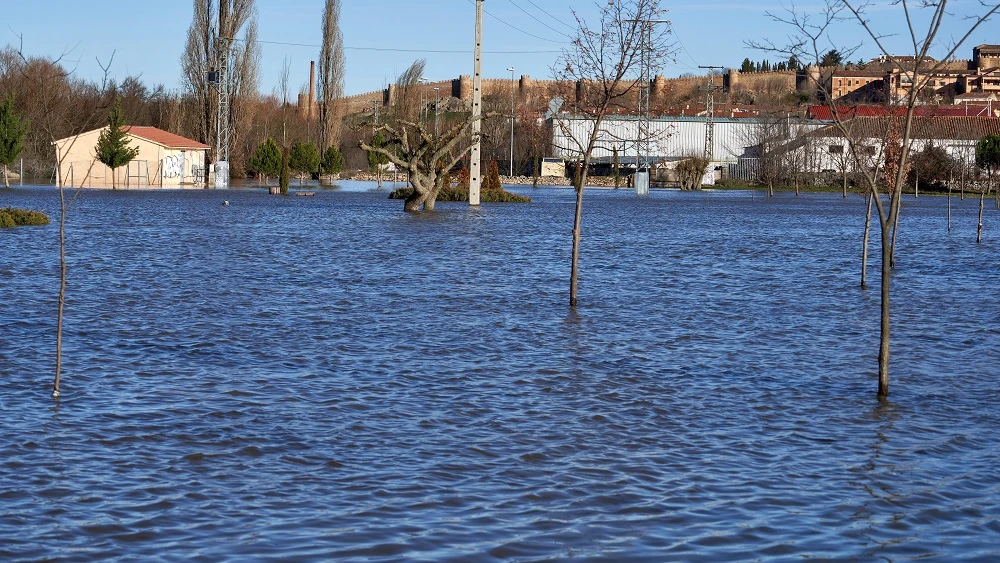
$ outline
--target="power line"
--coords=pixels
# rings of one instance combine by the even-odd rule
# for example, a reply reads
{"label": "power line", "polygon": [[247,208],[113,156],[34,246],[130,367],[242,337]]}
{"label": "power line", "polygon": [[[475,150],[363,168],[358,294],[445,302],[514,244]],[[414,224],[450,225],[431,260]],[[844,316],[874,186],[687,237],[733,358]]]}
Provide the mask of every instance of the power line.
{"label": "power line", "polygon": [[694,64],[696,66],[701,66],[699,61],[696,60],[691,54],[686,47],[683,42],[677,34],[675,29],[671,25],[671,31],[684,52],[688,57]]}
{"label": "power line", "polygon": [[[447,54],[467,54],[473,52],[470,50],[445,50],[423,49],[384,48],[374,47],[357,47],[345,46],[344,50],[388,52],[424,53]],[[563,51],[551,50],[520,50],[516,51],[486,51],[486,53],[495,54],[539,54],[560,53]],[[258,40],[255,43],[264,44],[316,48],[320,48],[320,45],[290,42]],[[244,41],[241,38],[236,41]]]}
{"label": "power line", "polygon": [[[538,36],[525,31],[515,26],[510,24],[488,11],[484,7],[484,12],[491,17],[501,23],[525,35],[544,41],[552,43],[563,44],[564,42],[554,40]],[[475,5],[475,0],[468,0],[471,4]]]}
{"label": "power line", "polygon": [[571,39],[566,34],[557,30],[551,26],[539,19],[512,0],[508,0],[508,2],[537,22],[552,31],[568,39]]}
{"label": "power line", "polygon": [[570,25],[565,23],[548,12],[539,6],[531,0],[527,0],[530,4],[543,13],[562,25],[566,27],[571,30],[576,31],[576,28]]}

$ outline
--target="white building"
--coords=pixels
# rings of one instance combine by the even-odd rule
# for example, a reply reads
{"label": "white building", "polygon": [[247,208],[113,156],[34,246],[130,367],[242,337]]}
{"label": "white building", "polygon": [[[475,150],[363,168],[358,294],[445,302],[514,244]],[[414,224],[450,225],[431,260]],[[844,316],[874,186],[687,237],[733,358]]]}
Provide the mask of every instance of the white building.
{"label": "white building", "polygon": [[[803,161],[811,163],[812,172],[855,170],[854,153],[858,154],[861,159],[874,163],[884,161],[886,141],[894,121],[900,137],[904,121],[900,118],[878,117],[859,117],[845,121],[843,125],[851,133],[848,138],[836,125],[830,125],[809,134],[807,139],[798,139],[789,145],[790,149],[806,152],[807,157]],[[976,143],[989,134],[1000,134],[1000,118],[986,117],[937,116],[933,117],[913,117],[910,152],[921,152],[929,143],[942,148],[956,161],[968,163],[974,162]]]}
{"label": "white building", "polygon": [[[675,160],[704,154],[709,119],[702,117],[661,117],[650,120],[648,151],[639,141],[641,118],[632,116],[608,116],[603,120],[597,146],[592,155],[597,162],[612,158],[614,146],[618,149],[620,162],[634,162],[640,153],[650,161]],[[773,129],[775,118],[715,118],[713,128],[713,163],[734,163],[758,142],[760,127],[765,123]],[[570,160],[579,158],[593,126],[593,121],[585,117],[562,114],[553,117],[553,155]],[[789,117],[783,120],[786,126],[784,130],[787,140],[820,128],[826,124]]]}

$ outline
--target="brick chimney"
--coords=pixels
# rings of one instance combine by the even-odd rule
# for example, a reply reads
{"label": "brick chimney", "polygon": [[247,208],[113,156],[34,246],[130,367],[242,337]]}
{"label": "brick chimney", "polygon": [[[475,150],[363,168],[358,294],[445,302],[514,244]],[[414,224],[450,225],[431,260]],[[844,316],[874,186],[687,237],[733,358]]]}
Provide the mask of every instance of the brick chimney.
{"label": "brick chimney", "polygon": [[309,90],[307,114],[310,119],[314,118],[315,114],[316,95],[315,74],[315,61],[310,61],[310,69]]}

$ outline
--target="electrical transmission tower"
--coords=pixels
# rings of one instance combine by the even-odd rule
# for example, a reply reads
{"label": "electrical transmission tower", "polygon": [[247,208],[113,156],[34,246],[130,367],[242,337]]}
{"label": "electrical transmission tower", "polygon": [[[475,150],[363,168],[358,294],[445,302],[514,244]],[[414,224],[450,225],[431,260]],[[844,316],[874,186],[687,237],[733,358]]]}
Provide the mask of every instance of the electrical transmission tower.
{"label": "electrical transmission tower", "polygon": [[637,23],[643,25],[639,35],[641,44],[640,49],[640,86],[638,94],[638,131],[636,143],[636,177],[635,186],[638,195],[648,195],[649,179],[649,169],[651,165],[651,105],[653,77],[657,69],[653,69],[653,59],[652,30],[654,24],[670,24],[670,20],[660,19],[648,20],[623,20],[627,23]]}
{"label": "electrical transmission tower", "polygon": [[724,87],[715,85],[713,72],[725,68],[720,66],[702,66],[700,64],[698,68],[709,69],[708,82],[706,86],[701,89],[707,93],[706,102],[706,111],[707,117],[704,156],[710,163],[714,157],[714,93],[717,91],[722,91]]}

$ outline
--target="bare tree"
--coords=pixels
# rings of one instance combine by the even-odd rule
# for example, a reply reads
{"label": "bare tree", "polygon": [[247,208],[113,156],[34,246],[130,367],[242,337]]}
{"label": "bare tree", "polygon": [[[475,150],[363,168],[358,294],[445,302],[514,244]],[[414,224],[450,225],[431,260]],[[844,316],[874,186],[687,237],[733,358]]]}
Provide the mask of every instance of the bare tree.
{"label": "bare tree", "polygon": [[755,151],[756,165],[752,170],[753,179],[767,190],[768,197],[773,197],[775,185],[783,181],[789,174],[787,167],[789,155],[787,144],[789,133],[786,120],[783,116],[767,115],[762,115],[753,125],[745,130],[743,141]]}
{"label": "bare tree", "polygon": [[419,118],[420,108],[421,83],[426,65],[426,59],[417,59],[403,73],[398,76],[394,85],[395,99],[388,102],[393,106],[392,117],[403,120],[415,121]]}
{"label": "bare tree", "polygon": [[[258,93],[260,48],[257,35],[255,0],[219,0],[217,11],[212,0],[193,0],[193,15],[186,46],[181,59],[185,89],[196,97],[200,106],[198,129],[199,140],[207,144],[214,144],[217,134],[218,91],[208,82],[208,72],[216,68],[223,48],[229,49],[230,111],[231,144],[238,148],[244,145],[242,140],[249,127]],[[233,161],[242,162],[238,149]],[[237,38],[242,29],[243,37]]]}
{"label": "bare tree", "polygon": [[546,151],[551,143],[551,129],[545,122],[526,105],[521,105],[518,109],[518,117],[516,123],[516,131],[515,138],[517,142],[517,151],[531,158],[533,174],[533,186],[537,187],[541,164],[541,159],[546,156]]}
{"label": "bare tree", "polygon": [[[902,96],[894,100],[902,109],[899,124],[900,151],[892,157],[892,166],[887,161],[884,188],[876,171],[862,165],[866,157],[860,149],[861,143],[849,142],[850,154],[871,193],[880,223],[882,260],[881,269],[881,298],[877,396],[880,401],[886,400],[889,392],[890,320],[891,271],[900,211],[902,190],[905,183],[913,130],[913,114],[922,92],[955,54],[958,49],[975,31],[1000,10],[1000,3],[979,2],[976,13],[956,17],[947,10],[948,0],[896,0],[892,5],[901,12],[898,18],[888,20],[904,23],[904,33],[912,45],[912,57],[900,58],[889,52],[884,41],[887,35],[877,30],[868,17],[872,4],[863,0],[826,0],[825,9],[810,13],[798,12],[791,8],[781,15],[768,14],[775,20],[793,27],[790,44],[780,47],[768,42],[756,46],[794,56],[803,61],[812,60],[818,64],[830,39],[829,33],[834,23],[846,20],[858,24],[894,66],[901,69],[910,86]],[[937,62],[928,55],[935,45],[945,19],[966,17],[966,30],[950,46],[946,55]],[[847,126],[831,93],[831,86],[821,73],[811,74],[817,88],[830,105],[835,125],[850,142],[859,139]],[[917,28],[919,15],[926,15],[926,30]]]}
{"label": "bare tree", "polygon": [[344,87],[345,59],[342,33],[340,27],[341,0],[326,0],[324,12],[322,32],[323,36],[319,61],[319,95],[321,100],[320,111],[320,148],[321,153],[331,146],[336,146],[339,140],[340,118],[337,101],[343,97]]}
{"label": "bare tree", "polygon": [[[81,96],[91,92],[83,89],[66,88],[71,74],[60,65],[67,52],[58,58],[44,61],[30,60],[19,50],[20,70],[26,95],[40,111],[38,117],[33,123],[34,128],[48,138],[50,147],[56,146],[56,176],[59,182],[60,213],[59,228],[60,281],[58,296],[56,338],[56,358],[52,397],[57,400],[61,395],[62,355],[62,337],[68,273],[66,254],[66,222],[69,211],[81,189],[88,181],[90,170],[81,175],[80,184],[67,200],[62,168],[71,149],[80,134],[99,123],[102,112],[108,107],[109,101],[106,96],[109,75],[114,53],[106,64],[98,60],[104,74],[97,98]],[[61,148],[55,144],[66,132],[65,127],[70,115],[75,113],[77,124]]]}
{"label": "bare tree", "polygon": [[577,198],[574,218],[570,288],[570,306],[575,308],[577,301],[578,265],[584,188],[593,152],[601,137],[604,119],[613,109],[634,107],[627,101],[638,89],[643,78],[643,63],[655,69],[672,53],[672,46],[668,40],[670,30],[650,22],[662,18],[666,11],[657,0],[608,0],[607,4],[598,4],[597,21],[591,25],[574,11],[577,27],[577,33],[570,47],[564,51],[553,70],[555,78],[565,84],[581,85],[576,97],[576,113],[587,120],[587,131],[583,138],[577,140],[571,135],[565,135],[576,142],[574,150],[582,163],[574,179]]}

